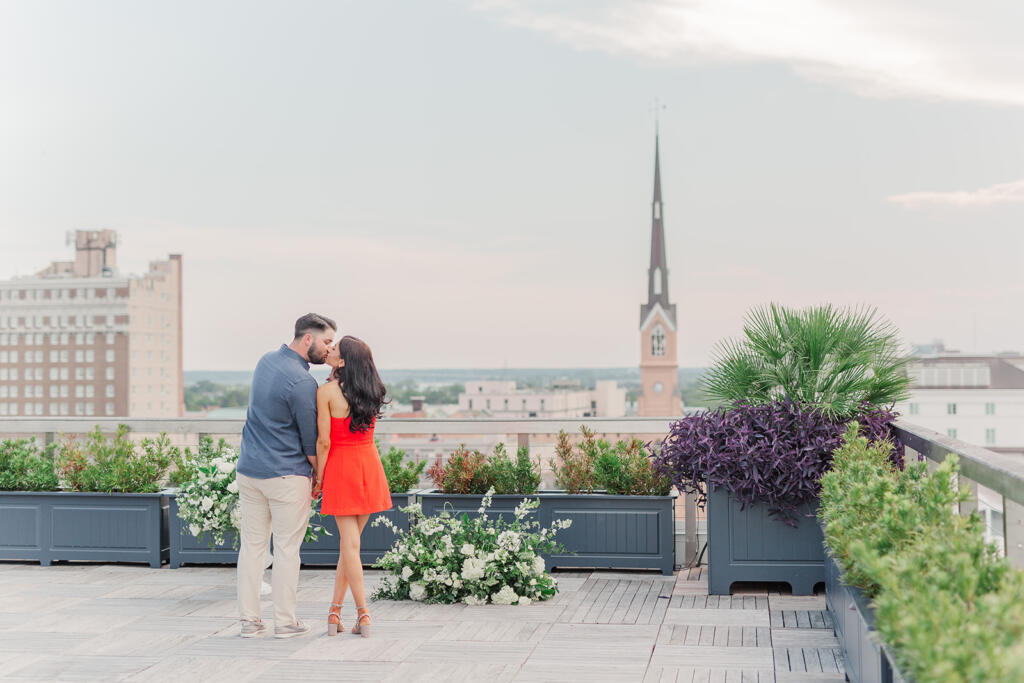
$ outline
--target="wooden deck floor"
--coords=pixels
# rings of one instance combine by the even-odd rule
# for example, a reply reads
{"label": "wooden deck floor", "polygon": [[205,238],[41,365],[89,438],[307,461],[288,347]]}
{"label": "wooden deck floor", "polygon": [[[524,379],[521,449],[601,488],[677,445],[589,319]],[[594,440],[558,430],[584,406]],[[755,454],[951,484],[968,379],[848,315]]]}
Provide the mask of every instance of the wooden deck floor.
{"label": "wooden deck floor", "polygon": [[[4,680],[275,681],[573,681],[844,681],[841,656],[822,597],[796,597],[756,591],[729,597],[709,596],[702,570],[684,571],[671,578],[649,573],[557,572],[562,592],[553,600],[525,607],[449,606],[388,602],[373,603],[374,636],[366,640],[347,633],[327,639],[324,624],[333,571],[303,569],[298,597],[300,618],[315,626],[311,636],[286,640],[237,638],[234,568],[153,569],[118,565],[56,565],[46,568],[25,564],[0,563],[0,679]],[[347,625],[355,619],[351,603],[343,611]],[[273,619],[270,601],[264,602],[264,619]],[[379,576],[368,571],[371,584]]]}

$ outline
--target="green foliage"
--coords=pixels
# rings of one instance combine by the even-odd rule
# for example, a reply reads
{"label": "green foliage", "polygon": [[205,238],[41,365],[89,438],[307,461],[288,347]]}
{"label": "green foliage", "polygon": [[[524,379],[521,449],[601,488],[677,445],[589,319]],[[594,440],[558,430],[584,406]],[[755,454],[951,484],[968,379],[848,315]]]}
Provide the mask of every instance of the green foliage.
{"label": "green foliage", "polygon": [[524,495],[536,493],[540,483],[539,461],[531,460],[528,448],[520,448],[514,460],[509,457],[503,443],[499,443],[489,457],[477,451],[470,452],[463,444],[444,463],[439,457],[428,473],[436,487],[444,493],[482,494],[492,488],[499,494],[515,494]]}
{"label": "green foliage", "polygon": [[570,437],[564,430],[559,433],[555,450],[555,460],[551,463],[557,487],[571,494],[592,493],[595,487],[595,466],[599,448],[592,432],[585,427],[581,427],[583,441],[578,447],[573,445]]}
{"label": "green foliage", "polygon": [[186,410],[197,411],[209,408],[228,407],[244,407],[248,405],[250,387],[246,385],[225,385],[206,380],[202,380],[184,387],[184,399]]}
{"label": "green foliage", "polygon": [[597,485],[609,494],[620,495],[668,495],[671,489],[671,478],[667,475],[656,471],[646,445],[642,440],[634,438],[628,441],[619,441],[612,448],[604,441],[599,442],[601,449],[595,461],[594,475]]}
{"label": "green foliage", "polygon": [[857,423],[850,423],[844,438],[844,444],[834,452],[833,469],[823,476],[820,514],[826,525],[826,540],[845,571],[845,581],[872,596],[878,591],[877,567],[864,565],[901,551],[923,531],[949,529],[956,521],[950,510],[962,499],[954,484],[959,461],[953,454],[929,476],[925,463],[908,464],[902,472],[894,469],[889,458],[892,446],[887,442],[871,442],[859,435]]}
{"label": "green foliage", "polygon": [[745,338],[740,341],[726,341],[719,345],[713,367],[701,379],[708,396],[729,404],[737,402],[759,405],[785,399],[818,409],[831,418],[851,418],[864,402],[880,407],[907,398],[910,381],[904,369],[909,358],[902,354],[896,330],[890,323],[879,317],[874,309],[837,309],[829,305],[796,310],[772,304],[767,308],[756,308],[748,314],[744,326]]}
{"label": "green foliage", "polygon": [[574,447],[568,434],[563,431],[559,434],[555,450],[556,458],[552,465],[558,486],[570,493],[592,493],[596,488],[615,495],[667,495],[671,488],[670,478],[654,469],[652,460],[644,442],[636,438],[611,444],[608,440],[596,438],[594,433],[585,427],[581,427],[582,441]]}
{"label": "green foliage", "polygon": [[486,456],[478,451],[469,451],[464,445],[460,445],[444,462],[440,455],[427,472],[436,488],[445,493],[458,494],[469,494],[484,493],[488,488],[484,467]]}
{"label": "green foliage", "polygon": [[872,444],[857,435],[857,425],[850,425],[843,446],[836,451],[832,470],[823,476],[821,514],[826,526],[826,544],[843,568],[843,581],[863,588],[874,597],[875,626],[896,659],[902,673],[914,680],[952,682],[1022,680],[1024,665],[1024,573],[1014,569],[984,539],[981,519],[974,513],[968,516],[955,515],[954,506],[964,498],[956,491],[957,458],[952,455],[931,475],[921,463],[898,472],[887,463],[888,445]]}
{"label": "green foliage", "polygon": [[396,403],[410,403],[413,396],[423,396],[425,404],[434,405],[456,404],[460,393],[465,392],[464,384],[453,384],[436,387],[421,387],[413,380],[407,380],[398,383],[388,384],[387,389],[388,396]]}
{"label": "green foliage", "polygon": [[33,439],[12,439],[0,441],[0,490],[11,491],[55,491],[58,486],[58,480],[54,469],[53,454],[56,446],[51,444],[41,448]]}
{"label": "green foliage", "polygon": [[109,439],[103,435],[98,426],[83,441],[67,440],[60,445],[57,451],[57,471],[63,487],[74,491],[150,493],[160,491],[160,483],[173,463],[181,457],[180,450],[171,445],[165,433],[154,439],[144,439],[138,446],[129,439],[127,426],[120,424],[115,435]]}
{"label": "green foliage", "polygon": [[528,447],[519,448],[514,459],[509,457],[503,443],[498,443],[484,467],[486,480],[494,489],[496,494],[513,494],[526,495],[536,493],[539,487],[541,479],[539,459],[535,461],[531,460]]}
{"label": "green foliage", "polygon": [[393,446],[386,453],[381,453],[381,461],[389,486],[389,491],[397,493],[403,493],[413,489],[417,486],[426,464],[425,460],[411,461],[405,461],[406,452]]}

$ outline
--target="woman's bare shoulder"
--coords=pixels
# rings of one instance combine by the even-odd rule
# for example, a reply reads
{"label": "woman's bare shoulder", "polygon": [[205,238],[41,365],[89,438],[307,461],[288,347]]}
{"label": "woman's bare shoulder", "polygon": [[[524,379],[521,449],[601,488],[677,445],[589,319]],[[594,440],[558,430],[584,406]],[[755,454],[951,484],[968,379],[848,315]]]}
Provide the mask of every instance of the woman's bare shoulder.
{"label": "woman's bare shoulder", "polygon": [[337,380],[332,379],[319,386],[317,392],[319,397],[320,396],[331,398],[342,395]]}

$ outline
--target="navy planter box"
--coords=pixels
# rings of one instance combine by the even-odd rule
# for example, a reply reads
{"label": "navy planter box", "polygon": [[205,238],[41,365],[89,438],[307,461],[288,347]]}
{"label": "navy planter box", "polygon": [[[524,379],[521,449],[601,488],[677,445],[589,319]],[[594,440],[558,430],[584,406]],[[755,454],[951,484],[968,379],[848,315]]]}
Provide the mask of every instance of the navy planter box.
{"label": "navy planter box", "polygon": [[866,595],[856,587],[844,585],[842,581],[842,573],[838,563],[826,552],[825,562],[826,570],[826,598],[827,608],[832,618],[835,633],[842,647],[847,678],[854,683],[903,683],[908,680],[900,675],[886,649],[882,646],[874,628],[874,612]]}
{"label": "navy planter box", "polygon": [[[673,533],[675,496],[628,496],[601,494],[569,494],[562,491],[542,491],[530,496],[508,495],[494,495],[488,514],[512,519],[515,508],[527,497],[539,499],[540,505],[531,517],[547,528],[556,519],[570,519],[573,525],[556,533],[555,540],[565,547],[567,553],[544,557],[547,567],[657,569],[665,575],[672,575],[674,566],[674,540]],[[476,516],[483,496],[472,494],[447,494],[436,491],[421,491],[418,496],[425,515],[436,515],[444,509]]]}
{"label": "navy planter box", "polygon": [[225,543],[211,547],[209,537],[205,535],[198,537],[192,534],[183,520],[179,517],[177,501],[173,492],[169,492],[169,530],[170,542],[169,567],[173,569],[178,568],[184,564],[237,564],[238,552],[234,546],[235,532],[225,533]]}
{"label": "navy planter box", "polygon": [[[373,520],[380,516],[388,517],[400,530],[407,530],[409,524],[407,515],[397,508],[409,506],[413,493],[391,493],[392,509],[372,515],[361,535],[361,558],[364,565],[373,565],[394,543],[396,536],[389,528],[383,526],[373,527]],[[334,516],[320,518],[319,522],[331,535],[320,534],[317,541],[303,543],[300,549],[302,563],[306,565],[325,565],[336,566],[339,558],[340,546],[340,538]]]}
{"label": "navy planter box", "polygon": [[751,505],[745,509],[724,489],[717,488],[708,491],[707,502],[709,564],[709,593],[713,595],[729,595],[732,582],[784,582],[790,584],[793,595],[812,595],[815,585],[825,581],[823,535],[815,517],[818,503],[803,506],[798,512],[798,523],[795,529],[769,515],[766,505]]}
{"label": "navy planter box", "polygon": [[46,567],[54,561],[69,560],[147,563],[158,569],[169,554],[168,519],[168,497],[163,493],[0,492],[0,559],[36,560]]}

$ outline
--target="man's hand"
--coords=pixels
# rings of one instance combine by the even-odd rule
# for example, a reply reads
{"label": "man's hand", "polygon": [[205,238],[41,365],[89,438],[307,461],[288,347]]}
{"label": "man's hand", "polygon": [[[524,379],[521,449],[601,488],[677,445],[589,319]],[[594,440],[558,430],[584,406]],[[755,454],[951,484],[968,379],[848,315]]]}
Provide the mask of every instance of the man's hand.
{"label": "man's hand", "polygon": [[312,478],[312,489],[311,494],[313,499],[320,499],[322,492],[322,482],[314,475]]}

